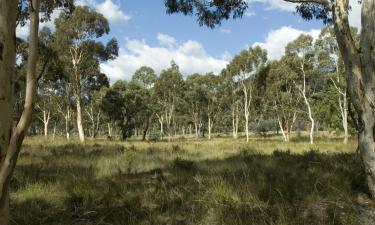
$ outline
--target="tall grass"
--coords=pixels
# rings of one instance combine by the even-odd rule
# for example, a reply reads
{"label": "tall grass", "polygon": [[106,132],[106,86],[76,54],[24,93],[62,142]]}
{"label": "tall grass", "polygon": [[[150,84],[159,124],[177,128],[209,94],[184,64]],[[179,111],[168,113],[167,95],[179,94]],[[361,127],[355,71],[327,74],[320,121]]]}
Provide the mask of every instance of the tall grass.
{"label": "tall grass", "polygon": [[301,141],[286,143],[274,138],[254,138],[248,143],[241,139],[234,141],[228,138],[217,138],[211,141],[200,139],[181,139],[172,143],[162,142],[151,143],[135,140],[126,142],[99,140],[88,142],[83,145],[58,139],[49,142],[41,138],[36,137],[27,139],[12,182],[12,224],[44,224],[48,225],[67,224],[164,225],[231,225],[312,224],[363,224],[364,212],[358,204],[358,196],[366,200],[367,192],[365,180],[360,161],[355,152],[356,143],[352,141],[347,145],[342,144],[340,140],[320,140],[313,146]]}

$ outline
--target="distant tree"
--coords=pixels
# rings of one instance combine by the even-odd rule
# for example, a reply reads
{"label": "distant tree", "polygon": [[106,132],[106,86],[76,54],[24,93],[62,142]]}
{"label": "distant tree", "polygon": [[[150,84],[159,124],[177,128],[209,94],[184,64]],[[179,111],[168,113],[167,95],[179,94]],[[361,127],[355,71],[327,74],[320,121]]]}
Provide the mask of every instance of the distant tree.
{"label": "distant tree", "polygon": [[63,12],[55,21],[56,27],[56,46],[59,50],[61,60],[66,63],[66,68],[71,76],[70,75],[70,80],[73,84],[73,90],[76,102],[76,109],[77,125],[80,141],[84,142],[85,138],[82,119],[82,112],[83,84],[91,77],[99,74],[99,63],[114,58],[118,55],[118,45],[115,39],[110,40],[104,47],[103,43],[94,40],[109,33],[109,25],[107,19],[102,15],[87,7],[77,7],[72,15]]}
{"label": "distant tree", "polygon": [[137,84],[133,82],[128,83],[120,80],[115,83],[107,92],[102,100],[101,107],[104,112],[116,123],[121,130],[122,138],[124,140],[131,137],[134,133],[134,130],[139,122],[138,113],[146,107],[148,102],[143,101],[149,97],[149,93],[143,88]]}
{"label": "distant tree", "polygon": [[341,57],[336,39],[333,33],[333,29],[330,27],[325,27],[321,32],[318,39],[315,44],[316,49],[318,57],[318,66],[322,73],[328,74],[329,78],[328,78],[333,87],[336,92],[337,103],[339,111],[341,118],[342,127],[344,131],[344,141],[345,145],[348,141],[349,136],[348,115],[348,108],[349,100],[347,94],[347,90],[345,82],[344,72],[344,67],[343,62]]}
{"label": "distant tree", "polygon": [[286,56],[290,63],[289,63],[295,70],[298,75],[300,75],[300,79],[295,80],[295,84],[303,98],[305,104],[307,109],[308,117],[310,121],[310,144],[314,144],[314,137],[315,123],[314,114],[311,103],[311,99],[314,92],[314,88],[312,80],[314,73],[314,62],[315,56],[313,44],[313,38],[308,35],[300,35],[296,40],[288,44],[286,48]]}
{"label": "distant tree", "polygon": [[157,79],[157,75],[156,75],[154,70],[153,69],[149,67],[143,66],[136,71],[132,77],[132,81],[136,82],[140,85],[148,89],[150,89],[154,86]]}
{"label": "distant tree", "polygon": [[195,137],[198,138],[201,134],[201,130],[203,125],[204,115],[206,114],[206,110],[208,99],[207,100],[206,90],[203,84],[202,74],[194,74],[187,77],[186,82],[186,92],[185,97],[187,105],[187,111],[189,115],[191,121],[194,126],[195,133]]}
{"label": "distant tree", "polygon": [[219,114],[221,113],[221,100],[220,102],[221,77],[218,76],[211,73],[210,73],[203,76],[203,88],[204,88],[207,101],[207,106],[206,104],[207,112],[207,121],[208,139],[210,140],[212,135],[211,135],[214,124],[215,124]]}
{"label": "distant tree", "polygon": [[280,61],[276,61],[270,62],[270,67],[269,74],[267,78],[267,83],[265,95],[266,101],[267,104],[272,111],[271,115],[275,115],[285,142],[290,141],[291,132],[296,121],[300,103],[300,95],[297,88],[294,83],[295,80],[298,76],[294,70],[289,66],[285,55]]}
{"label": "distant tree", "polygon": [[267,52],[259,47],[255,47],[245,51],[243,51],[231,61],[226,70],[231,74],[233,81],[236,85],[235,89],[239,90],[242,94],[242,104],[245,121],[245,130],[247,143],[249,140],[249,130],[250,110],[252,102],[252,80],[257,72],[258,73],[267,61]]}
{"label": "distant tree", "polygon": [[156,114],[159,120],[161,128],[161,133],[163,133],[163,124],[165,123],[167,127],[168,136],[168,140],[171,141],[173,132],[173,121],[176,111],[176,106],[183,97],[184,89],[184,81],[177,65],[172,61],[170,68],[162,71],[155,84],[154,97],[158,104],[158,110]]}

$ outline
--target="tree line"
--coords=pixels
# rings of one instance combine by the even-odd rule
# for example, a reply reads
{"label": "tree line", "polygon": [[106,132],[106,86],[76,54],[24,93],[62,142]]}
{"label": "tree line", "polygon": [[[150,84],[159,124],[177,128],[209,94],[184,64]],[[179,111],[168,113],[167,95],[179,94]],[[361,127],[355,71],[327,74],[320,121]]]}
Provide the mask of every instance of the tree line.
{"label": "tree line", "polygon": [[[177,136],[212,137],[214,133],[232,135],[236,140],[242,132],[248,142],[251,131],[263,135],[270,133],[280,133],[284,141],[289,141],[293,130],[308,131],[312,145],[316,131],[342,131],[344,137],[343,141],[347,143],[349,135],[355,131],[355,118],[349,116],[350,105],[344,80],[344,71],[343,64],[332,29],[328,26],[322,30],[317,40],[310,36],[303,34],[287,45],[284,55],[278,60],[268,60],[266,50],[257,46],[241,51],[220,74],[194,74],[183,77],[177,64],[172,61],[170,66],[157,75],[152,68],[145,66],[138,69],[129,81],[119,80],[110,86],[108,76],[100,72],[99,63],[117,56],[117,46],[115,38],[105,44],[94,41],[108,31],[108,25],[102,16],[86,7],[77,7],[72,15],[68,19],[64,13],[56,21],[56,32],[45,28],[39,32],[39,40],[41,48],[39,61],[37,65],[39,71],[35,113],[30,129],[32,134],[63,135],[69,140],[73,133],[78,133],[80,140],[84,141],[85,135],[95,139],[99,134],[111,138],[118,133],[123,140],[136,135],[148,140],[165,139],[170,141]],[[20,39],[19,50],[21,59],[17,69],[21,79],[27,61],[22,53],[27,46]],[[94,29],[81,25],[89,17]],[[73,27],[71,38],[67,35]],[[356,34],[357,30],[353,28],[352,33]]]}

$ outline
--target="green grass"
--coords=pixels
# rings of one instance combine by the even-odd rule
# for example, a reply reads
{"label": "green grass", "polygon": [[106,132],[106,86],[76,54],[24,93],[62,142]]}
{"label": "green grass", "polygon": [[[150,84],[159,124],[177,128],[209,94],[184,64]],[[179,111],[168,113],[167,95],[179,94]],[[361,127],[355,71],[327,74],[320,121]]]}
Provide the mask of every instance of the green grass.
{"label": "green grass", "polygon": [[229,138],[216,138],[211,141],[190,139],[183,139],[170,143],[165,142],[149,143],[136,140],[127,142],[99,140],[89,141],[84,145],[59,139],[47,141],[39,137],[27,138],[19,159],[12,185],[11,197],[12,224],[43,225],[63,224],[92,225],[96,224],[133,225],[227,225],[318,224],[333,224],[338,225],[357,224],[362,215],[357,206],[356,199],[367,194],[366,184],[359,158],[355,152],[356,144],[353,140],[346,146],[339,140],[322,137],[313,147],[303,140],[285,144],[278,138],[253,138],[249,144],[242,139],[234,141]]}

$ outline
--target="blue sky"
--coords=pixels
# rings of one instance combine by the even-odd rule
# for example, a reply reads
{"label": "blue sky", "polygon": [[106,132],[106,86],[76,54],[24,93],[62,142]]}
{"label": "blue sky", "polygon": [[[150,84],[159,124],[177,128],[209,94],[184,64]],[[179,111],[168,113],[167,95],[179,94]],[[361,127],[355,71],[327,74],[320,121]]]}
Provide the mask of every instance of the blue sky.
{"label": "blue sky", "polygon": [[[114,60],[101,65],[102,70],[109,76],[112,82],[121,79],[130,79],[135,70],[144,65],[153,67],[157,73],[169,66],[171,60],[175,60],[180,67],[181,71],[185,76],[197,72],[201,73],[212,72],[219,73],[234,56],[244,49],[255,45],[259,45],[268,50],[270,59],[278,59],[282,55],[285,45],[303,33],[308,33],[316,38],[322,26],[322,21],[304,21],[297,15],[293,13],[295,5],[281,0],[249,0],[249,9],[243,19],[224,21],[221,26],[214,29],[199,26],[195,18],[181,15],[167,15],[163,0],[77,0],[77,4],[90,6],[108,18],[111,28],[111,34],[106,38],[116,37],[120,46],[120,56]],[[350,0],[352,4],[351,23],[359,27],[360,7],[355,0]],[[17,29],[17,36],[26,36],[28,31],[27,27]],[[53,27],[53,21],[42,25]],[[55,11],[53,18],[57,17],[59,12]]]}

